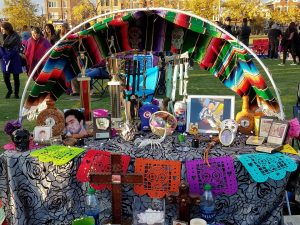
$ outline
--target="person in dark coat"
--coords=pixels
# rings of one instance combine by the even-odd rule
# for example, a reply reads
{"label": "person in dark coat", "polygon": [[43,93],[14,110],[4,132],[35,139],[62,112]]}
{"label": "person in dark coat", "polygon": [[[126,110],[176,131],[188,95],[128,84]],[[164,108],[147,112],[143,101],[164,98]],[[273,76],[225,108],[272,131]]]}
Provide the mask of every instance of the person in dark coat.
{"label": "person in dark coat", "polygon": [[280,29],[278,29],[278,27],[276,23],[274,23],[271,27],[271,28],[268,33],[269,43],[269,56],[271,59],[276,58],[274,59],[278,58],[278,53],[279,41],[282,35],[282,33]]}
{"label": "person in dark coat", "polygon": [[15,98],[19,99],[19,95],[20,81],[19,74],[22,73],[22,66],[20,54],[20,49],[22,48],[21,39],[19,35],[14,31],[12,25],[8,22],[3,22],[1,25],[1,31],[3,35],[3,44],[0,48],[0,57],[3,75],[6,86],[8,91],[5,98],[9,98],[13,92],[10,80],[10,74],[13,73],[14,83],[14,92]]}
{"label": "person in dark coat", "polygon": [[293,22],[291,22],[289,26],[285,32],[281,41],[281,43],[283,50],[283,60],[281,64],[278,65],[282,66],[285,65],[286,60],[287,56],[287,52],[288,52],[292,55],[293,61],[290,65],[294,66],[297,65],[296,62],[296,54],[298,39],[298,34],[296,26],[297,25]]}
{"label": "person in dark coat", "polygon": [[231,17],[227,16],[229,17],[226,17],[224,25],[222,27],[224,30],[233,35],[233,33],[231,23]]}
{"label": "person in dark coat", "polygon": [[249,38],[251,33],[251,29],[247,24],[247,18],[243,18],[243,24],[240,31],[239,36],[240,40],[247,46],[249,46]]}

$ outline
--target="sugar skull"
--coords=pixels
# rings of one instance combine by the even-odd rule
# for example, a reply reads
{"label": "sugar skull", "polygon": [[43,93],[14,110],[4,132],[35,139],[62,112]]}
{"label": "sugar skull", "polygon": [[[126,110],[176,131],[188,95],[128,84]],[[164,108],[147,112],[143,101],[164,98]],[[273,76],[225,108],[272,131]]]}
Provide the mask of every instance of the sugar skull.
{"label": "sugar skull", "polygon": [[238,129],[238,125],[236,121],[232,119],[226,119],[224,120],[223,120],[220,126],[221,128],[221,130],[228,129],[232,131],[234,133],[236,133]]}
{"label": "sugar skull", "polygon": [[172,47],[176,49],[177,50],[181,49],[183,42],[184,33],[183,29],[179,28],[175,28],[172,32],[171,39]]}
{"label": "sugar skull", "polygon": [[21,128],[16,130],[12,133],[12,140],[14,143],[16,147],[16,150],[21,151],[25,151],[29,150],[30,132],[28,130]]}

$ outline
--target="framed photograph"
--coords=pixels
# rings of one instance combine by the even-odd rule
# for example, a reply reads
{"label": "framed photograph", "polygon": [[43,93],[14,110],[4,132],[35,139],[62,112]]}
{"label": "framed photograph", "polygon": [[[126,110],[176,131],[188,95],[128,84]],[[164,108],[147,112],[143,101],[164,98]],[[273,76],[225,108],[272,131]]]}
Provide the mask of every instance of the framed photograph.
{"label": "framed photograph", "polygon": [[225,146],[230,146],[233,142],[235,137],[235,133],[231,130],[229,129],[223,129],[219,134],[219,139],[222,145]]}
{"label": "framed photograph", "polygon": [[50,141],[50,140],[52,136],[52,127],[50,126],[36,126],[34,129],[34,141],[39,142],[46,142]]}
{"label": "framed photograph", "polygon": [[111,138],[111,115],[112,114],[108,113],[105,115],[99,116],[98,114],[97,117],[94,113],[93,118],[93,128],[94,138],[97,139],[106,139]]}
{"label": "framed photograph", "polygon": [[285,139],[288,129],[288,122],[280,121],[275,121],[275,119],[272,123],[269,133],[267,141],[268,143],[273,144],[282,145]]}
{"label": "framed photograph", "polygon": [[79,108],[81,109],[64,109],[65,125],[65,134],[68,135],[72,135],[76,134],[84,136],[84,135],[88,135],[86,128],[86,122],[84,116],[84,108]]}
{"label": "framed photograph", "polygon": [[260,119],[259,132],[258,136],[267,138],[269,134],[269,133],[273,120],[275,120],[275,118],[273,117],[261,117]]}
{"label": "framed photograph", "polygon": [[191,127],[193,129],[198,126],[198,133],[219,133],[219,128],[222,121],[226,119],[234,119],[235,96],[224,96],[202,95],[189,95],[187,102],[187,127],[186,131],[189,132]]}

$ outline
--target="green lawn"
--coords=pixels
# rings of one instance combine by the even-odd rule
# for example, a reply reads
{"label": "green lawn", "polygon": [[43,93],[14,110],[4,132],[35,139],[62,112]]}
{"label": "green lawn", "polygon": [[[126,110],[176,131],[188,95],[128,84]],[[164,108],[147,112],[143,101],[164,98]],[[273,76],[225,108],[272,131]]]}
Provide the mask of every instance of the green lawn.
{"label": "green lawn", "polygon": [[[290,66],[288,61],[286,66],[282,67],[278,66],[279,60],[273,60],[265,59],[263,61],[272,74],[275,82],[281,93],[281,99],[283,103],[286,116],[288,119],[292,118],[292,106],[296,104],[297,86],[300,82],[300,66]],[[234,95],[234,93],[221,84],[218,79],[215,78],[206,71],[199,70],[198,66],[194,66],[195,70],[189,71],[190,77],[188,91],[189,94],[198,94],[221,95]],[[0,97],[3,99],[0,102],[0,127],[2,128],[0,132],[0,144],[1,146],[8,142],[9,138],[3,131],[3,127],[8,120],[16,119],[18,117],[20,101],[14,98],[6,99],[4,97],[7,91],[2,77],[1,75],[0,92]],[[79,98],[72,97],[65,95],[58,100],[56,105],[59,109],[72,108],[76,108],[80,106]],[[92,97],[92,108],[110,108],[108,93],[101,97]],[[241,98],[236,95],[236,113],[241,109]],[[27,128],[32,131],[34,124],[33,122],[29,122],[25,120],[23,124]],[[27,77],[24,73],[21,76],[21,90],[23,90]],[[270,85],[269,80],[268,83]]]}

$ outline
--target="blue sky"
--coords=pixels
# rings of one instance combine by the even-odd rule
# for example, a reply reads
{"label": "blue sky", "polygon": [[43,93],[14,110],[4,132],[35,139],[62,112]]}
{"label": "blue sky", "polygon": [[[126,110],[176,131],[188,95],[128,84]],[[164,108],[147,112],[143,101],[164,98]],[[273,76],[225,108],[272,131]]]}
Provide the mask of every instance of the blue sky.
{"label": "blue sky", "polygon": [[[38,12],[41,13],[42,10],[41,7],[44,7],[44,1],[38,0],[31,0],[32,3],[39,4]],[[0,12],[3,8],[4,6],[4,1],[0,0]]]}

